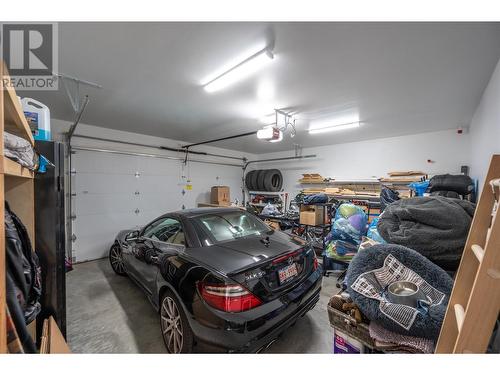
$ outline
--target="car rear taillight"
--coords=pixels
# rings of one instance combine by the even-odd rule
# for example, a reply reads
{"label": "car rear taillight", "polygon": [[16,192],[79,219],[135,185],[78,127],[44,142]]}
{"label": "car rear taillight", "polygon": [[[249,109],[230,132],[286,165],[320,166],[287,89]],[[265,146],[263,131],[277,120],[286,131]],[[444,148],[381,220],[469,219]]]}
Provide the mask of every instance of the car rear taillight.
{"label": "car rear taillight", "polygon": [[199,292],[204,301],[214,308],[227,312],[242,312],[256,307],[262,304],[258,298],[241,286],[237,284],[216,284],[201,282],[198,285]]}

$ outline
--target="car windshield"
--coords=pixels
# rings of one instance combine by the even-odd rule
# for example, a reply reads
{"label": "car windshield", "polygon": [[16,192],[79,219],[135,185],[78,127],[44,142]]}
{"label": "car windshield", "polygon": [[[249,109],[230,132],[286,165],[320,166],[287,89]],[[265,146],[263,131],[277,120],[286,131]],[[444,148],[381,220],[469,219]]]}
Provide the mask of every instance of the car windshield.
{"label": "car windshield", "polygon": [[215,243],[221,242],[254,235],[259,235],[270,231],[270,228],[254,216],[244,212],[221,212],[223,213],[211,214],[198,217],[196,219],[210,235]]}

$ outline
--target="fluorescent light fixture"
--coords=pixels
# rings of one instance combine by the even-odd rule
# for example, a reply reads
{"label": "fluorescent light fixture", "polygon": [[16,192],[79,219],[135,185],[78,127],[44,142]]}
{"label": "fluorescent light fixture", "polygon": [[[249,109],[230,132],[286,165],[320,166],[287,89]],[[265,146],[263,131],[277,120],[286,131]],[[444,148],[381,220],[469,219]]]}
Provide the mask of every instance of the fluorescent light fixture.
{"label": "fluorescent light fixture", "polygon": [[278,142],[282,140],[283,138],[283,133],[277,128],[273,126],[267,126],[257,131],[257,138],[263,140],[265,140],[271,142]]}
{"label": "fluorescent light fixture", "polygon": [[315,128],[311,128],[308,130],[309,134],[317,134],[329,132],[334,131],[356,128],[360,126],[360,122],[358,120],[357,122],[347,123],[327,126]]}
{"label": "fluorescent light fixture", "polygon": [[283,133],[280,129],[279,131],[279,135],[277,139],[274,139],[268,141],[271,143],[281,142],[283,139]]}
{"label": "fluorescent light fixture", "polygon": [[204,85],[205,91],[211,93],[222,89],[230,85],[247,77],[264,66],[274,58],[274,54],[270,49],[266,47],[242,61],[210,81]]}

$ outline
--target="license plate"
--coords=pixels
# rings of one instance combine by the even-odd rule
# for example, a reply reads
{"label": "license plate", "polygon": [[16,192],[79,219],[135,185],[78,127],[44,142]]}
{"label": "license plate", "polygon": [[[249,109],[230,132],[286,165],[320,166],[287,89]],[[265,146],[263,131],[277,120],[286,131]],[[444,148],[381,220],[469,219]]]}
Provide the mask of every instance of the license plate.
{"label": "license plate", "polygon": [[280,284],[281,284],[298,275],[297,267],[295,263],[293,263],[279,270],[278,273]]}

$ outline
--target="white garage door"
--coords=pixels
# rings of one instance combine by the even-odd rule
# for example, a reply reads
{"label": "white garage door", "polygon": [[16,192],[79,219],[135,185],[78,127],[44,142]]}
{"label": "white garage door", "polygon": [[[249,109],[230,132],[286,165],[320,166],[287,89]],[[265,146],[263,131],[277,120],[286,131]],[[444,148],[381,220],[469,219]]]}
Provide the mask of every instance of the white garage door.
{"label": "white garage door", "polygon": [[[90,151],[77,150],[72,156],[72,169],[76,172],[73,177],[72,184],[72,210],[75,217],[72,224],[74,240],[72,248],[74,261],[79,262],[106,257],[109,249],[117,233],[121,230],[143,225],[157,217],[168,212],[196,206],[197,202],[209,202],[210,187],[219,184],[230,185],[233,197],[237,196],[241,185],[241,169],[233,167],[194,163],[190,163],[189,168],[183,167],[181,162],[174,160]],[[186,177],[190,179],[193,187],[191,191],[185,189]]]}

